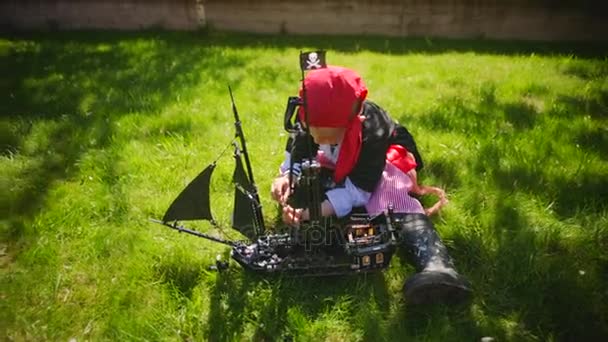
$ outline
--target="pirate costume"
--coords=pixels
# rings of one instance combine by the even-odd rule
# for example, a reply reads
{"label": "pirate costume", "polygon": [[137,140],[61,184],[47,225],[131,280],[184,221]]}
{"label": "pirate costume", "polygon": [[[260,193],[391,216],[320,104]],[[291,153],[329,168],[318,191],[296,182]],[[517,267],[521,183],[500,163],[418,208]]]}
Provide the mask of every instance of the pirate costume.
{"label": "pirate costume", "polygon": [[[300,96],[306,96],[307,122],[312,126],[346,128],[342,142],[337,145],[315,144],[310,135],[295,136],[288,140],[285,160],[279,170],[284,173],[290,170],[298,175],[301,161],[308,155],[316,155],[319,163],[331,176],[330,181],[325,184],[325,198],[331,203],[337,217],[343,217],[353,212],[365,211],[372,215],[386,211],[390,205],[399,219],[399,237],[401,244],[409,254],[418,273],[408,279],[404,285],[405,296],[410,303],[418,303],[459,301],[466,298],[470,292],[469,282],[457,273],[445,247],[419,201],[408,193],[414,184],[406,173],[414,168],[421,170],[423,163],[413,138],[406,128],[391,119],[387,113],[376,104],[366,99],[367,89],[359,75],[350,69],[331,66],[327,68],[311,71],[304,80],[305,94],[300,89]],[[305,112],[301,106],[298,116],[301,122],[305,122]],[[408,151],[414,155],[415,161],[409,157]]]}

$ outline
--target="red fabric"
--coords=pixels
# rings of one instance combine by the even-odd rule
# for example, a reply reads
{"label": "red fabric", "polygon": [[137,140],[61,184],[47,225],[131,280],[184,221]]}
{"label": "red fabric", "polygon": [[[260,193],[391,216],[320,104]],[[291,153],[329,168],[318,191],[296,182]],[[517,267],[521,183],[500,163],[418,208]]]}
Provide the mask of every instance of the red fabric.
{"label": "red fabric", "polygon": [[[353,112],[359,108],[355,105],[363,102],[367,95],[368,91],[361,78],[355,71],[343,67],[331,66],[311,71],[305,76],[304,83],[306,91],[305,98],[306,111],[308,112],[308,125],[318,127],[347,128],[341,145],[334,175],[334,181],[339,182],[343,181],[353,168],[358,159],[362,141],[362,126],[361,119]],[[300,107],[298,114],[301,121],[306,123],[304,108]],[[300,97],[304,98],[303,89],[300,89]]]}
{"label": "red fabric", "polygon": [[405,173],[406,173],[413,169],[417,166],[416,161],[408,155],[408,152],[406,148],[400,145],[390,145],[387,154],[387,159],[390,163],[398,168]]}

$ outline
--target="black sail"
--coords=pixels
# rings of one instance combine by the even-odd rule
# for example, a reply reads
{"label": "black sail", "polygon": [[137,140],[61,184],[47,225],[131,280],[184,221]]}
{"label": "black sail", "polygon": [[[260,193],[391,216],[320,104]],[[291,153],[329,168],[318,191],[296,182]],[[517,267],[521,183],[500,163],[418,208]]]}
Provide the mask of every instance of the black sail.
{"label": "black sail", "polygon": [[178,196],[173,202],[163,217],[163,221],[166,222],[181,220],[206,220],[213,221],[210,206],[210,179],[216,165],[213,163],[203,170]]}
{"label": "black sail", "polygon": [[257,236],[257,232],[259,228],[259,216],[258,203],[255,197],[255,188],[250,182],[244,170],[240,155],[236,155],[235,158],[236,163],[233,175],[233,181],[235,185],[234,209],[232,217],[232,227],[250,239],[255,240]]}

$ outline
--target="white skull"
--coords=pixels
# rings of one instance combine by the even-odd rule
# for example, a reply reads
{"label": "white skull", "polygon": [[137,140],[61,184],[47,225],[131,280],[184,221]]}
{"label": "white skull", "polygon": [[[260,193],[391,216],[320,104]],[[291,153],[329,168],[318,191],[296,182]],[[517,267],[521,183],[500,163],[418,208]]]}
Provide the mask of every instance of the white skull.
{"label": "white skull", "polygon": [[316,64],[318,57],[317,53],[315,52],[311,52],[308,56],[309,62],[313,63],[311,64]]}
{"label": "white skull", "polygon": [[312,52],[308,54],[308,60],[306,61],[307,67],[305,68],[309,69],[313,69],[313,68],[317,69],[322,67],[320,64],[321,61],[319,60],[318,55],[316,52]]}

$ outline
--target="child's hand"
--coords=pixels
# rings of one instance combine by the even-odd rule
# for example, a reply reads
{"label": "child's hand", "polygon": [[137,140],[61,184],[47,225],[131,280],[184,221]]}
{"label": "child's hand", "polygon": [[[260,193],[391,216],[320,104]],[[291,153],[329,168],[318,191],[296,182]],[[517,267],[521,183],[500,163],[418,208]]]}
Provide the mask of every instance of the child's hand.
{"label": "child's hand", "polygon": [[418,193],[421,195],[429,194],[433,194],[439,197],[439,199],[433,206],[429,208],[425,208],[425,213],[428,217],[438,212],[443,206],[449,202],[449,201],[444,190],[440,188],[427,186],[421,186]]}
{"label": "child's hand", "polygon": [[271,186],[271,194],[272,198],[282,204],[282,205],[286,203],[289,196],[289,175],[285,175],[275,178]]}
{"label": "child's hand", "polygon": [[284,223],[290,225],[298,225],[300,221],[305,219],[306,214],[304,210],[305,209],[297,209],[292,207],[288,205],[283,206],[282,217]]}

